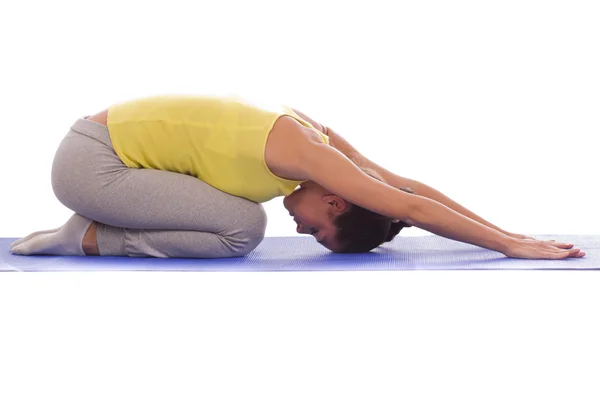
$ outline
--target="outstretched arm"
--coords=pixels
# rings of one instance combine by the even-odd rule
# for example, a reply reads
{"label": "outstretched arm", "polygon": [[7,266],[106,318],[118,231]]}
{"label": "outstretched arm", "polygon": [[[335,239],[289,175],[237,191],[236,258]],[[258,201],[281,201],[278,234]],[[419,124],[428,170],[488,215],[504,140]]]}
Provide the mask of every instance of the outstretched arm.
{"label": "outstretched arm", "polygon": [[413,190],[415,194],[421,196],[434,200],[459,213],[484,225],[512,237],[518,237],[522,236],[508,232],[482,218],[437,190],[419,181],[400,176],[382,167],[365,157],[346,140],[340,135],[331,129],[319,123],[303,113],[295,109],[293,109],[300,117],[310,123],[314,127],[329,136],[331,146],[337,149],[357,165],[376,171],[388,184],[396,188],[407,187]]}
{"label": "outstretched arm", "polygon": [[329,146],[308,140],[299,151],[300,157],[296,165],[299,170],[294,172],[316,182],[327,189],[352,203],[386,216],[399,219],[407,223],[444,237],[505,253],[511,244],[510,237],[462,215],[436,201],[417,195],[409,194],[371,177],[366,174],[339,151]]}
{"label": "outstretched arm", "polygon": [[376,171],[391,185],[395,187],[403,187],[398,185],[409,186],[416,194],[436,201],[467,217],[468,217],[488,227],[510,236],[514,236],[514,234],[504,230],[479,216],[434,188],[427,185],[427,184],[414,180],[407,182],[405,178],[399,176],[370,161],[367,160],[367,164]]}
{"label": "outstretched arm", "polygon": [[565,250],[543,242],[513,238],[465,216],[434,200],[401,191],[366,174],[339,151],[334,148],[312,140],[305,140],[296,150],[294,159],[289,161],[287,169],[297,176],[314,181],[327,189],[352,203],[377,213],[401,220],[438,235],[500,252],[509,257],[547,259],[561,259],[569,257],[582,257],[586,254],[577,249]]}

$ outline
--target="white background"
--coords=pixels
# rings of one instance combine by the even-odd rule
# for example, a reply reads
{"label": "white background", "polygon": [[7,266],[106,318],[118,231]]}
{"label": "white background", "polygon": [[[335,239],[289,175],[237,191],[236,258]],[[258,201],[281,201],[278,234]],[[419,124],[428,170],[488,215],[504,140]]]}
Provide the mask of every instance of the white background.
{"label": "white background", "polygon": [[[35,230],[58,227],[72,214],[55,199],[50,184],[50,168],[56,148],[75,118],[98,112],[114,102],[154,94],[189,93],[237,94],[279,100],[332,127],[370,158],[398,174],[427,183],[503,229],[526,234],[600,234],[597,181],[600,92],[600,9],[595,1],[421,1],[417,2],[253,1],[142,2],[138,1],[72,2],[4,2],[0,7],[2,58],[0,69],[2,132],[0,136],[0,237],[19,237]],[[597,399],[600,356],[598,313],[600,280],[595,272],[397,272],[154,274],[135,273],[2,275],[0,279],[0,399],[109,398],[303,399],[548,398]],[[265,204],[269,219],[268,236],[296,236],[280,198]],[[412,227],[400,236],[427,234]]]}

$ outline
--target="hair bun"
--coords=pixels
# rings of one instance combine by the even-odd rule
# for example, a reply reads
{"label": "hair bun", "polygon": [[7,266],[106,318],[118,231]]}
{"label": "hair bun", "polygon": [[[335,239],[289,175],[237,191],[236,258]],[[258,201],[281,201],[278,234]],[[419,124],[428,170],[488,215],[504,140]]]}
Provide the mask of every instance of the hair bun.
{"label": "hair bun", "polygon": [[[411,225],[399,220],[393,220],[389,230],[384,241],[385,242],[389,242],[404,228],[411,227]],[[393,222],[396,221],[398,222]]]}

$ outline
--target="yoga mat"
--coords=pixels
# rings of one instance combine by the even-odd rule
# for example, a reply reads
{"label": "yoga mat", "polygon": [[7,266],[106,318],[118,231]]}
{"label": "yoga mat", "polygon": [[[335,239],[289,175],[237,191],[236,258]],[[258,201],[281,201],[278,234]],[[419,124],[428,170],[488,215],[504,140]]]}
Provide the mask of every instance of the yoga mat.
{"label": "yoga mat", "polygon": [[586,253],[585,257],[560,260],[531,260],[508,258],[500,253],[435,235],[408,237],[397,236],[394,241],[383,245],[369,253],[359,254],[335,254],[322,247],[311,237],[267,237],[255,250],[245,257],[216,259],[159,259],[155,258],[47,256],[15,256],[10,253],[9,244],[17,239],[0,238],[0,271],[209,271],[345,271],[356,270],[365,271],[388,270],[494,270],[502,269],[513,270],[600,270],[600,235],[529,235],[541,240],[554,240],[571,243]]}

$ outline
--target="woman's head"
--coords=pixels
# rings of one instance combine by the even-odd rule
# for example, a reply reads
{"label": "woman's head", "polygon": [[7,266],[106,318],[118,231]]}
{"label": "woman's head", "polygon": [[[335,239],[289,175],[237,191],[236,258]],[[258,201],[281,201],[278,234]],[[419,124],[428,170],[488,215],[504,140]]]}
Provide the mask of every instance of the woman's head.
{"label": "woman's head", "polygon": [[337,235],[337,229],[334,223],[335,219],[349,209],[350,204],[340,197],[329,192],[324,188],[313,181],[308,181],[301,184],[299,188],[290,195],[285,197],[283,201],[284,206],[290,213],[297,225],[297,233],[313,235],[318,242],[332,251],[337,251],[339,246],[336,239]]}
{"label": "woman's head", "polygon": [[[378,214],[346,201],[342,198],[328,191],[313,181],[306,181],[295,192],[284,198],[284,205],[296,222],[298,233],[311,234],[324,246],[334,252],[343,253],[354,253],[367,252],[394,238],[402,228],[410,226],[401,221],[394,222],[391,218]],[[384,181],[376,172],[362,167],[364,172],[379,180]],[[406,192],[413,193],[410,188],[400,188]]]}

